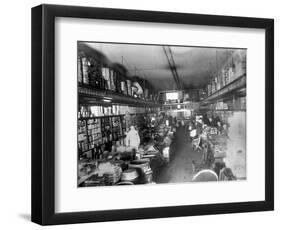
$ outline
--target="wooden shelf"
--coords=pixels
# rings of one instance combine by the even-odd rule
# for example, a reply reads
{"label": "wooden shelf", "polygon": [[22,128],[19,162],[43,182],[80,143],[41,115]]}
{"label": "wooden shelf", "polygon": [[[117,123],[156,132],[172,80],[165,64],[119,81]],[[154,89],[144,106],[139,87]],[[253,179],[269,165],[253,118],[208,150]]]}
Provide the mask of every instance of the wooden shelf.
{"label": "wooden shelf", "polygon": [[211,110],[214,112],[246,112],[246,109],[230,109],[228,110]]}
{"label": "wooden shelf", "polygon": [[183,105],[188,105],[194,103],[193,101],[187,101],[183,102],[181,102],[177,103],[179,102],[173,103],[162,104],[162,106],[168,106]]}
{"label": "wooden shelf", "polygon": [[104,115],[100,116],[88,117],[81,117],[77,119],[82,120],[96,119],[103,118],[112,117],[125,116],[125,114],[119,114],[117,115]]}
{"label": "wooden shelf", "polygon": [[[162,105],[160,104],[150,100],[146,100],[132,97],[132,96],[120,94],[112,91],[107,90],[103,90],[93,89],[89,87],[84,87],[79,86],[78,89],[79,99],[79,103],[82,104],[109,104],[107,105],[114,104],[121,104],[139,106],[155,107],[159,107]],[[105,99],[110,99],[111,102],[107,102],[103,101]]]}
{"label": "wooden shelf", "polygon": [[[102,141],[102,144],[104,144],[103,141],[103,137],[105,136],[102,136],[103,132],[104,132],[103,128],[103,124],[102,119],[107,117],[108,121],[104,122],[109,125],[112,136],[112,141],[116,140],[115,138],[124,138],[124,124],[123,120],[124,115],[108,115],[108,116],[88,117],[77,118],[79,119],[77,120],[85,120],[86,122],[86,129],[84,133],[86,136],[86,138],[84,140],[78,141],[78,143],[86,140],[88,147],[88,149],[81,152],[80,154],[82,155],[94,149],[92,148],[94,147],[90,147],[90,144],[93,144],[95,141],[100,140]],[[90,136],[94,136],[94,134],[93,133],[89,134],[89,130],[94,130],[97,128],[91,128],[89,129],[89,126],[88,121],[94,119],[100,119],[100,126],[96,129],[100,129],[100,132],[96,132],[102,135],[97,138],[94,139],[94,138],[90,140]],[[117,117],[119,118],[118,120],[119,124],[117,126],[113,126],[113,117]],[[121,134],[117,136],[114,138],[113,138],[113,134]]]}
{"label": "wooden shelf", "polygon": [[202,103],[208,103],[213,101],[216,100],[220,99],[226,96],[231,93],[244,87],[246,87],[246,74],[243,75],[237,78],[214,93],[209,96],[203,100],[202,99]]}

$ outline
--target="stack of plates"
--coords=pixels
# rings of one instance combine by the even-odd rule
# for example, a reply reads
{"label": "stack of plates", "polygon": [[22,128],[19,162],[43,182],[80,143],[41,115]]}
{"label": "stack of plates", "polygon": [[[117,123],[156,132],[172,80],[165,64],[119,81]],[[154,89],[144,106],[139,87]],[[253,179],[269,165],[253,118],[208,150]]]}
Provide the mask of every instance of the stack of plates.
{"label": "stack of plates", "polygon": [[116,167],[114,171],[115,172],[107,172],[103,174],[105,184],[110,185],[116,184],[120,179],[122,171],[123,170],[119,167]]}
{"label": "stack of plates", "polygon": [[126,170],[122,173],[121,177],[121,181],[131,181],[135,180],[139,176],[136,170],[137,169],[131,169],[133,168]]}

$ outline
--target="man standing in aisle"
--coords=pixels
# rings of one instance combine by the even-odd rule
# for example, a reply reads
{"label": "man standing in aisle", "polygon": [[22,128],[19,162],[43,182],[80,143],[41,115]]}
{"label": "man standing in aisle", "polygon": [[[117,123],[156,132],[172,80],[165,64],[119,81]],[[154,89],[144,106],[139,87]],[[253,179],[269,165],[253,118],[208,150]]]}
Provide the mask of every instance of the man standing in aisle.
{"label": "man standing in aisle", "polygon": [[126,146],[132,147],[133,149],[138,150],[138,148],[140,144],[140,138],[138,132],[135,128],[134,126],[130,126],[130,130],[126,135]]}

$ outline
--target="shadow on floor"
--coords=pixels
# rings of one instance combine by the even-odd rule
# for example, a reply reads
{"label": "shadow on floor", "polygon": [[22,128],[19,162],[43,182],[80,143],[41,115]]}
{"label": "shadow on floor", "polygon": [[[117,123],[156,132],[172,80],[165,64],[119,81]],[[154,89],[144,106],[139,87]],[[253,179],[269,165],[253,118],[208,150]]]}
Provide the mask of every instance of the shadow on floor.
{"label": "shadow on floor", "polygon": [[31,215],[26,213],[22,213],[18,215],[19,217],[29,222],[31,221]]}

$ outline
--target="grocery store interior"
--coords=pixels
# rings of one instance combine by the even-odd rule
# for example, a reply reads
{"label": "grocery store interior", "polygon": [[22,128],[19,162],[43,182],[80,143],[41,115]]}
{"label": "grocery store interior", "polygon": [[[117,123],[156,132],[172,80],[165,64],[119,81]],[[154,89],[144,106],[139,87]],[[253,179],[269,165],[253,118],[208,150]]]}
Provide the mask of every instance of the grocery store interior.
{"label": "grocery store interior", "polygon": [[215,181],[219,182],[243,180],[247,178],[246,171],[246,66],[247,50],[240,48],[203,47],[181,46],[86,42],[78,41],[77,46],[78,104],[77,125],[77,132],[78,172],[77,187],[133,185],[148,185],[164,183],[207,182]]}

